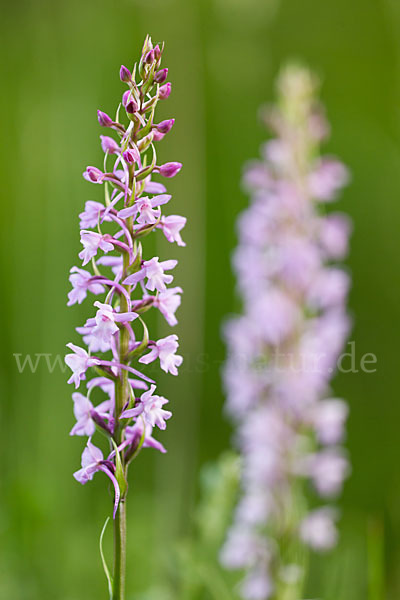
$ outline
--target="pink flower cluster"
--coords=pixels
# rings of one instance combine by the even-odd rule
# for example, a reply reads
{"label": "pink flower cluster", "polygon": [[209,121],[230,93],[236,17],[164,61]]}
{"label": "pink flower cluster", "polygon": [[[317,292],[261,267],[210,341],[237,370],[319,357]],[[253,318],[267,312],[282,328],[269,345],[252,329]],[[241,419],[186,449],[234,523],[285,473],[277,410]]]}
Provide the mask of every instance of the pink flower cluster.
{"label": "pink flower cluster", "polygon": [[[328,128],[316,98],[316,81],[306,69],[288,66],[279,79],[279,103],[264,114],[276,137],[262,147],[262,160],[247,165],[243,183],[252,196],[250,206],[241,214],[238,224],[240,243],[234,255],[234,266],[243,303],[243,315],[230,319],[225,328],[228,356],[224,369],[224,381],[227,397],[226,408],[235,426],[235,440],[241,455],[241,495],[232,525],[221,552],[221,561],[227,568],[244,570],[246,574],[241,586],[241,596],[247,600],[265,600],[271,597],[301,597],[302,564],[296,563],[299,546],[305,545],[316,550],[326,550],[336,543],[336,510],[329,504],[319,505],[319,499],[329,500],[337,495],[349,470],[347,458],[341,444],[348,407],[342,400],[331,397],[330,381],[350,326],[346,310],[346,299],[350,283],[348,273],[336,263],[346,255],[351,224],[344,216],[327,208],[349,177],[345,167],[334,158],[320,158],[318,145],[326,137]],[[296,590],[293,595],[282,593],[286,585]]]}
{"label": "pink flower cluster", "polygon": [[[103,471],[111,480],[115,489],[114,517],[125,486],[128,465],[142,448],[151,447],[165,453],[164,447],[152,437],[154,427],[164,430],[172,413],[164,408],[168,400],[156,394],[156,384],[140,367],[156,361],[165,372],[177,375],[183,358],[177,354],[179,344],[176,334],[152,341],[142,317],[152,307],[157,308],[171,326],[177,323],[175,313],[180,304],[182,291],[181,287],[168,287],[174,278],[171,273],[177,264],[177,260],[161,260],[157,257],[145,257],[141,241],[146,236],[160,229],[169,242],[185,246],[180,233],[186,222],[185,217],[161,213],[171,200],[164,184],[154,180],[153,176],[174,177],[183,166],[176,161],[158,165],[155,146],[172,128],[174,119],[155,122],[155,111],[158,101],[167,99],[171,92],[171,84],[166,82],[168,69],[160,67],[164,47],[154,46],[147,36],[140,61],[131,73],[125,66],[121,66],[120,79],[128,86],[114,120],[103,111],[98,111],[98,124],[111,130],[116,137],[101,135],[101,146],[105,156],[103,170],[89,165],[82,176],[88,181],[104,187],[104,202],[88,201],[80,215],[81,241],[83,248],[79,255],[84,268],[73,266],[70,277],[72,288],[68,295],[68,306],[83,302],[89,293],[102,297],[101,301],[95,301],[92,315],[78,331],[87,349],[71,343],[66,345],[72,350],[64,359],[72,372],[69,382],[78,389],[85,380],[87,390],[72,394],[76,422],[70,435],[88,436],[88,442],[82,456],[82,468],[73,475],[82,484],[92,479],[96,472]],[[107,459],[91,440],[97,429],[109,438],[110,453]],[[91,398],[92,393],[105,395],[105,399],[95,406]],[[97,376],[86,381],[88,369]],[[120,111],[125,113],[124,120],[119,120]]]}

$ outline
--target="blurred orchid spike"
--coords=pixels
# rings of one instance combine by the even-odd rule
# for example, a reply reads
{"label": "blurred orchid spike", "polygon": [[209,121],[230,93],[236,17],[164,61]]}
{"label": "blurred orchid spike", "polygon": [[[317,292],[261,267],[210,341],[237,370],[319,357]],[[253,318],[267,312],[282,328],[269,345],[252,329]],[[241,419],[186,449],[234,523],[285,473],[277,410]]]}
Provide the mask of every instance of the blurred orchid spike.
{"label": "blurred orchid spike", "polygon": [[[340,189],[348,180],[348,171],[337,159],[319,157],[319,144],[328,130],[317,97],[317,79],[304,68],[289,65],[279,76],[277,106],[264,111],[264,118],[277,136],[262,147],[262,160],[249,163],[244,172],[244,186],[251,196],[251,204],[238,218],[239,244],[234,254],[233,264],[243,305],[243,314],[229,320],[223,329],[229,353],[224,368],[226,409],[236,429],[235,440],[241,456],[241,496],[220,556],[223,565],[231,569],[244,569],[245,575],[240,590],[244,600],[266,600],[270,598],[303,598],[304,562],[306,546],[318,551],[327,550],[337,541],[336,511],[329,505],[311,509],[307,489],[310,484],[316,494],[327,500],[337,496],[350,469],[341,445],[348,408],[342,400],[331,398],[330,382],[350,326],[345,304],[350,283],[348,273],[333,262],[346,254],[350,227],[345,215],[326,214],[321,204],[334,201]],[[281,574],[295,569],[297,575],[285,579]]]}

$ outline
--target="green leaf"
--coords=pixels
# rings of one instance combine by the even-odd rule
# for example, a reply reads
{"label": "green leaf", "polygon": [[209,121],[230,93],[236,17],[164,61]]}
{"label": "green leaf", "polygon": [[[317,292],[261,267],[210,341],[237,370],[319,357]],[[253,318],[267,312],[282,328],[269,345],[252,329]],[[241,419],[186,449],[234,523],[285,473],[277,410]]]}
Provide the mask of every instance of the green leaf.
{"label": "green leaf", "polygon": [[120,490],[121,498],[125,494],[127,487],[127,483],[126,481],[122,464],[118,448],[114,439],[111,439],[115,451],[116,465],[115,477],[118,483]]}
{"label": "green leaf", "polygon": [[108,183],[106,180],[104,188],[105,196],[105,202],[106,206],[109,206],[111,202],[110,198],[109,187]]}
{"label": "green leaf", "polygon": [[143,337],[142,341],[139,346],[132,351],[127,355],[127,358],[131,360],[132,359],[137,356],[141,355],[143,352],[148,346],[149,339],[149,335],[147,327],[145,323],[140,316],[138,318],[142,324],[144,333],[143,332]]}
{"label": "green leaf", "polygon": [[160,210],[160,215],[155,223],[147,224],[142,227],[135,232],[134,237],[135,240],[144,237],[156,229],[156,228],[159,224],[161,220],[161,212]]}
{"label": "green leaf", "polygon": [[93,257],[92,257],[91,261],[93,269],[93,270],[95,274],[96,275],[101,277],[102,276]]}
{"label": "green leaf", "polygon": [[115,121],[116,123],[120,123],[119,118],[120,111],[121,107],[121,103],[119,103],[116,113]]}
{"label": "green leaf", "polygon": [[115,382],[117,378],[110,372],[106,370],[106,367],[102,367],[95,365],[92,366],[92,367],[96,373],[102,377],[106,377],[106,378],[111,380],[114,382]]}

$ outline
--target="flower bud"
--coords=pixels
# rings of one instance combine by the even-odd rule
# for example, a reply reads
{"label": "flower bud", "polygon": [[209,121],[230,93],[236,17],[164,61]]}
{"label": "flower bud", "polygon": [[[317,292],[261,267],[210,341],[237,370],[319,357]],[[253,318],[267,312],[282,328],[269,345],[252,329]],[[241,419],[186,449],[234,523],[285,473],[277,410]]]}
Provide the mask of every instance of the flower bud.
{"label": "flower bud", "polygon": [[169,96],[171,92],[171,86],[172,88],[170,81],[159,88],[159,98],[162,99],[167,99]]}
{"label": "flower bud", "polygon": [[128,101],[125,107],[126,111],[128,114],[132,114],[138,111],[138,105],[135,100],[131,97]]}
{"label": "flower bud", "polygon": [[159,173],[163,176],[168,178],[172,178],[173,177],[181,170],[182,166],[182,164],[178,162],[170,162],[164,164],[159,167]]}
{"label": "flower bud", "polygon": [[154,61],[155,53],[154,55],[154,51],[152,48],[146,55],[144,59],[144,63],[147,64],[152,64]]}
{"label": "flower bud", "polygon": [[102,183],[104,177],[104,173],[97,168],[92,166],[88,166],[86,170],[83,174],[83,176],[87,181],[95,183]]}
{"label": "flower bud", "polygon": [[169,119],[161,122],[157,125],[155,126],[158,132],[161,133],[165,134],[169,132],[173,126],[175,121],[175,119]]}
{"label": "flower bud", "polygon": [[123,152],[123,157],[127,163],[132,164],[138,161],[140,157],[139,153],[136,148],[128,148],[127,150]]}
{"label": "flower bud", "polygon": [[120,77],[121,81],[126,83],[131,81],[132,80],[132,76],[131,73],[128,68],[123,65],[121,65],[120,72]]}
{"label": "flower bud", "polygon": [[122,103],[128,113],[132,114],[137,111],[139,107],[130,90],[128,90],[123,94],[122,99]]}
{"label": "flower bud", "polygon": [[122,103],[125,108],[128,101],[128,100],[132,95],[130,90],[128,90],[124,92],[122,98]]}
{"label": "flower bud", "polygon": [[98,109],[97,115],[98,113],[98,121],[101,126],[107,127],[111,127],[113,124],[113,122],[111,118],[105,113],[99,110]]}
{"label": "flower bud", "polygon": [[[115,473],[116,469],[116,468],[113,462],[112,461],[107,459],[108,460],[103,460],[102,463],[105,466],[113,473]],[[95,420],[94,418],[93,420]]]}
{"label": "flower bud", "polygon": [[160,60],[158,59],[160,58],[162,53],[160,48],[158,44],[154,47],[154,55],[156,60]]}
{"label": "flower bud", "polygon": [[109,154],[113,154],[118,153],[120,149],[118,144],[117,143],[113,138],[106,136],[101,135],[100,137],[101,141],[101,145],[104,153],[108,152]]}
{"label": "flower bud", "polygon": [[165,134],[164,133],[160,133],[157,129],[153,130],[153,137],[154,141],[158,141],[162,140],[165,136]]}
{"label": "flower bud", "polygon": [[158,71],[157,72],[154,77],[154,81],[161,84],[164,83],[167,77],[168,73],[168,68],[165,68]]}
{"label": "flower bud", "polygon": [[[103,430],[107,432],[108,434],[112,434],[113,433],[112,428],[106,422],[103,417],[99,415],[96,411],[97,410],[92,409],[91,411],[90,409],[90,416],[95,423]],[[111,471],[112,470],[114,469],[114,464],[109,461],[104,461],[104,462],[110,469],[110,467],[108,463],[110,463],[112,467]]]}

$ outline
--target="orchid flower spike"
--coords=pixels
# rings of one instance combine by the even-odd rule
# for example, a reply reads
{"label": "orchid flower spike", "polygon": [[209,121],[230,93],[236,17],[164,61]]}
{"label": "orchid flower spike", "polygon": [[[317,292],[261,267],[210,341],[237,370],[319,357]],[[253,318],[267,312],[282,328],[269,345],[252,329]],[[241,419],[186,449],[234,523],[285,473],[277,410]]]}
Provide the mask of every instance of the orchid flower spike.
{"label": "orchid flower spike", "polygon": [[[176,312],[180,304],[182,291],[181,287],[169,287],[173,280],[172,270],[178,264],[176,259],[153,257],[145,236],[161,232],[172,245],[184,246],[180,233],[186,222],[184,217],[167,213],[172,198],[161,179],[175,176],[181,170],[181,163],[173,161],[157,167],[155,144],[172,130],[176,119],[160,120],[154,118],[158,101],[168,99],[172,85],[167,81],[168,69],[161,66],[164,45],[154,46],[147,35],[140,59],[132,71],[122,64],[118,77],[127,87],[115,120],[102,110],[97,112],[99,125],[110,130],[110,134],[100,136],[104,159],[101,169],[94,166],[87,167],[83,175],[89,183],[95,183],[96,199],[87,201],[80,215],[81,264],[72,268],[70,274],[71,289],[68,295],[68,305],[81,304],[93,293],[92,307],[86,322],[76,330],[82,337],[83,343],[66,345],[71,350],[64,359],[72,373],[68,381],[76,387],[72,397],[76,422],[69,433],[89,438],[82,455],[81,468],[73,474],[78,483],[87,484],[99,470],[107,475],[114,488],[113,515],[115,522],[115,564],[119,565],[113,576],[113,598],[122,598],[126,532],[124,514],[128,489],[128,467],[144,448],[153,448],[165,454],[165,447],[153,437],[153,429],[164,430],[173,414],[163,406],[169,401],[161,395],[155,395],[156,383],[141,369],[158,357],[161,369],[176,376],[183,359],[176,354],[178,339],[175,334],[159,340],[152,339],[145,322],[145,314],[151,307],[160,312],[171,327],[177,324]],[[110,453],[107,459],[91,439],[99,433],[108,438]],[[92,399],[98,394],[103,394],[103,400]]]}

